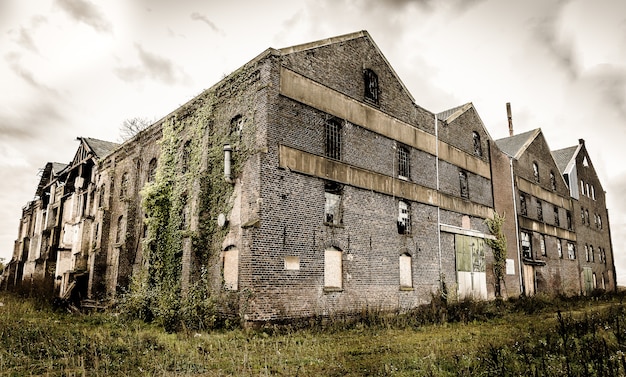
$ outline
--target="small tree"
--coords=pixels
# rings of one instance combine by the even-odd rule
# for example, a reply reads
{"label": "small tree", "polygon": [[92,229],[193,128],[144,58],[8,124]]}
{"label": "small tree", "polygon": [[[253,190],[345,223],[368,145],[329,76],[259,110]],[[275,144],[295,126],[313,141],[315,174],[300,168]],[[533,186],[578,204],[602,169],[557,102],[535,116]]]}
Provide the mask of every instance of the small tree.
{"label": "small tree", "polygon": [[148,118],[137,117],[133,117],[125,120],[121,123],[119,137],[122,142],[126,141],[133,137],[138,133],[149,127],[154,121]]}
{"label": "small tree", "polygon": [[504,277],[506,265],[507,245],[507,241],[502,229],[503,224],[505,220],[505,215],[500,216],[496,211],[493,219],[486,219],[485,222],[491,234],[495,236],[496,240],[490,239],[485,239],[486,244],[491,247],[494,257],[495,293],[496,297],[501,297],[501,285],[504,281]]}

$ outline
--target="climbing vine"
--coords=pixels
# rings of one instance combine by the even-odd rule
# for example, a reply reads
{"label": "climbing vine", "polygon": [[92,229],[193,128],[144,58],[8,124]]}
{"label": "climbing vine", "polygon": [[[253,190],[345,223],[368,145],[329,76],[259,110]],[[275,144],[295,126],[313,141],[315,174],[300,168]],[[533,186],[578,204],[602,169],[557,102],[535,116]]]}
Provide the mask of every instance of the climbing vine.
{"label": "climbing vine", "polygon": [[[134,274],[129,291],[124,300],[124,308],[127,313],[148,321],[156,320],[169,331],[177,330],[181,326],[203,328],[214,322],[214,304],[211,297],[211,264],[215,264],[221,250],[221,243],[229,230],[217,227],[216,219],[219,213],[228,213],[230,209],[230,199],[233,193],[233,185],[225,180],[223,174],[223,145],[229,143],[237,152],[232,165],[233,176],[239,175],[244,163],[253,152],[249,146],[255,134],[252,109],[245,115],[249,120],[246,128],[234,132],[229,122],[219,117],[218,113],[227,116],[234,112],[231,93],[235,93],[257,76],[244,67],[218,88],[206,92],[162,122],[162,137],[160,141],[160,154],[154,180],[146,185],[141,192],[143,209],[146,215],[147,234],[143,244],[143,254],[144,264],[141,271]],[[189,268],[189,285],[183,289],[182,281],[183,267]],[[239,99],[237,109],[241,109],[241,104],[252,102]],[[186,246],[188,258],[184,260]]]}
{"label": "climbing vine", "polygon": [[495,236],[495,239],[485,239],[485,241],[491,248],[493,252],[494,258],[495,293],[497,297],[501,297],[501,285],[504,281],[504,277],[506,265],[507,241],[502,229],[503,224],[505,220],[505,215],[500,216],[496,211],[493,219],[486,219],[485,222],[491,234]]}

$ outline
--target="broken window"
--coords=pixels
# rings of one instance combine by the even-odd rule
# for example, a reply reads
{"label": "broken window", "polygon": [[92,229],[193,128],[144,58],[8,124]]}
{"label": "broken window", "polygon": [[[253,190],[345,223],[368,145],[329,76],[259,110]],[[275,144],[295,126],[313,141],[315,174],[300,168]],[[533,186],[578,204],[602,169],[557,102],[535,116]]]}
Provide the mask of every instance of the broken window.
{"label": "broken window", "polygon": [[585,211],[585,219],[587,226],[590,226],[589,212],[587,208]]}
{"label": "broken window", "polygon": [[125,225],[124,216],[120,216],[118,219],[117,224],[115,243],[120,243],[123,241],[125,234]]}
{"label": "broken window", "polygon": [[591,262],[595,262],[595,258],[594,249],[592,245],[590,245],[589,248]]}
{"label": "broken window", "polygon": [[463,171],[459,171],[460,189],[460,193],[461,197],[468,199],[469,197],[469,190],[467,173]]}
{"label": "broken window", "polygon": [[540,248],[541,254],[542,256],[546,256],[547,254],[546,250],[545,237],[546,236],[542,235],[540,237]]}
{"label": "broken window", "polygon": [[530,233],[525,232],[521,232],[521,236],[522,252],[523,257],[528,259],[532,259],[532,249],[531,238]]}
{"label": "broken window", "polygon": [[128,191],[129,187],[129,176],[127,172],[124,172],[122,176],[120,183],[120,198],[122,198],[122,199],[127,197],[129,193]]}
{"label": "broken window", "polygon": [[561,240],[557,240],[557,250],[558,256],[561,260],[563,258],[563,254]]}
{"label": "broken window", "polygon": [[156,176],[157,160],[156,158],[152,158],[149,163],[148,168],[148,176],[147,178],[148,182],[153,182]]}
{"label": "broken window", "polygon": [[522,215],[526,216],[527,214],[527,206],[526,197],[524,194],[520,194],[520,211]]}
{"label": "broken window", "polygon": [[539,170],[538,164],[535,162],[533,162],[533,173],[534,179],[537,183],[538,182],[540,181]]}
{"label": "broken window", "polygon": [[343,224],[342,215],[342,200],[343,186],[335,182],[327,182],[325,185],[325,206],[324,223],[327,225],[339,225]]}
{"label": "broken window", "polygon": [[241,140],[241,138],[243,127],[243,118],[241,115],[237,115],[231,119],[229,133],[232,137],[236,139]]}
{"label": "broken window", "polygon": [[365,90],[364,95],[365,99],[378,105],[379,91],[378,82],[378,78],[375,72],[370,69],[364,69],[364,84]]}
{"label": "broken window", "polygon": [[543,217],[542,202],[540,199],[537,199],[536,206],[537,204],[537,218],[539,221],[543,221]]}
{"label": "broken window", "polygon": [[556,190],[557,188],[556,181],[556,177],[553,171],[551,171],[550,174],[550,181],[552,190]]}
{"label": "broken window", "polygon": [[567,246],[568,252],[568,258],[572,260],[576,259],[575,248],[574,244],[569,242],[568,242]]}
{"label": "broken window", "polygon": [[411,256],[407,253],[400,255],[399,260],[400,288],[412,288],[412,260]]}
{"label": "broken window", "polygon": [[410,206],[407,202],[403,201],[399,201],[399,212],[397,222],[397,228],[399,234],[411,234],[411,225]]}
{"label": "broken window", "polygon": [[477,132],[473,132],[473,142],[474,154],[479,157],[482,156],[482,146],[480,136]]}
{"label": "broken window", "polygon": [[555,226],[560,226],[559,211],[558,207],[556,206],[553,207],[554,217],[554,222]]}
{"label": "broken window", "polygon": [[326,138],[325,147],[325,156],[337,160],[341,160],[341,121],[336,118],[331,118],[326,121],[325,126],[325,134]]}
{"label": "broken window", "polygon": [[331,247],[325,250],[324,261],[324,289],[339,290],[343,288],[342,281],[342,251],[333,247]]}
{"label": "broken window", "polygon": [[400,178],[409,179],[410,175],[410,159],[409,152],[408,148],[402,146],[398,146],[397,150],[398,166],[398,174]]}
{"label": "broken window", "polygon": [[566,212],[567,229],[571,230],[572,228],[572,220],[571,213],[568,209]]}

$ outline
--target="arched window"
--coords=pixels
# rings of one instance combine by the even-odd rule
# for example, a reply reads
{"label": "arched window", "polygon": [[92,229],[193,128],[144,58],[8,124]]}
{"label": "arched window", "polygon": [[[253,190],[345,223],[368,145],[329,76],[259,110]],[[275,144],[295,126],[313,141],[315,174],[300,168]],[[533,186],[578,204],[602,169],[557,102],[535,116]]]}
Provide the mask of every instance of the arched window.
{"label": "arched window", "polygon": [[535,162],[533,162],[533,175],[536,182],[538,182],[540,181],[539,168],[537,163]]}
{"label": "arched window", "polygon": [[129,187],[129,176],[127,172],[124,172],[122,176],[120,183],[120,198],[125,198],[128,196],[129,192],[128,193]]}
{"label": "arched window", "polygon": [[149,183],[150,182],[154,181],[156,174],[157,164],[157,160],[156,158],[152,158],[149,163],[148,168],[148,175],[147,179]]}
{"label": "arched window", "polygon": [[375,72],[370,69],[364,69],[364,83],[365,91],[364,93],[365,99],[378,105],[379,99],[379,93],[378,78]]}
{"label": "arched window", "polygon": [[120,216],[118,219],[117,223],[116,234],[115,242],[117,243],[121,243],[124,239],[125,233],[125,225],[124,216]]}
{"label": "arched window", "polygon": [[482,146],[480,136],[477,132],[473,132],[473,142],[474,154],[479,157],[482,156]]}

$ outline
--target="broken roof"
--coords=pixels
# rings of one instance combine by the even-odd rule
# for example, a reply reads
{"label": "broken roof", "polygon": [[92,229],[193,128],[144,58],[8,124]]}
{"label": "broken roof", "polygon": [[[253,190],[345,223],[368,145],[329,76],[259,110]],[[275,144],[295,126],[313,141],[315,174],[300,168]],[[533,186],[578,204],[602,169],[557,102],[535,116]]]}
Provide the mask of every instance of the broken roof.
{"label": "broken roof", "polygon": [[82,137],[78,139],[83,139],[96,157],[100,158],[104,157],[117,148],[120,144],[112,142],[97,139],[93,138],[86,138]]}
{"label": "broken roof", "polygon": [[500,139],[495,141],[498,147],[505,153],[511,157],[518,159],[526,149],[535,139],[541,132],[541,129],[538,128],[527,132],[505,138]]}

